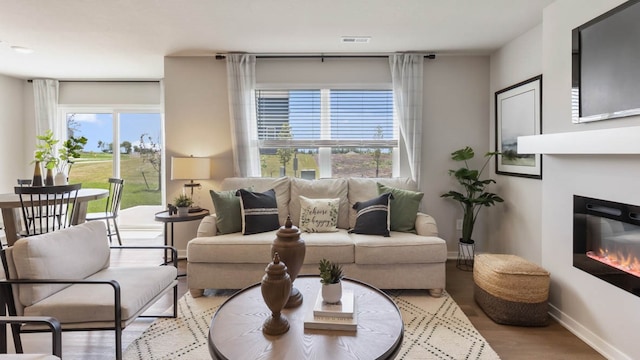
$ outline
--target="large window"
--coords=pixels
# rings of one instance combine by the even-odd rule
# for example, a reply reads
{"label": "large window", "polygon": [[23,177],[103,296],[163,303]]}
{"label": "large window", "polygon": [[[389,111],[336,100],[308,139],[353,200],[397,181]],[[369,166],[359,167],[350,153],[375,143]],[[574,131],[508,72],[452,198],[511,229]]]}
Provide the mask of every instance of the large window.
{"label": "large window", "polygon": [[[116,177],[125,179],[121,209],[139,206],[162,205],[162,138],[163,140],[161,115],[155,108],[126,110],[79,108],[68,108],[62,110],[67,123],[68,136],[86,137],[88,141],[81,156],[72,167],[69,176],[71,182],[83,182],[83,187],[108,188],[108,177]],[[89,211],[94,212],[104,210],[106,200],[89,202]]]}
{"label": "large window", "polygon": [[397,156],[398,138],[397,124],[394,118],[392,90],[354,90],[332,89],[280,90],[262,89],[256,91],[256,112],[259,143],[261,158],[262,176],[269,177],[286,175],[306,178],[335,177],[394,177],[394,160]]}

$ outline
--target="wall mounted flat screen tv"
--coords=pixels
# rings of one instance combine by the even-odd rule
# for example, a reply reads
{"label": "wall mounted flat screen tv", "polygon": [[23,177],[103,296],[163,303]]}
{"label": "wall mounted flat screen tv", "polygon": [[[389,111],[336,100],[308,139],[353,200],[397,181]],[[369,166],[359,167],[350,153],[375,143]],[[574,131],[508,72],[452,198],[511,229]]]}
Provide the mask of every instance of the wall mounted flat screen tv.
{"label": "wall mounted flat screen tv", "polygon": [[630,0],[573,30],[572,69],[572,122],[578,123],[624,117],[640,114],[640,0]]}

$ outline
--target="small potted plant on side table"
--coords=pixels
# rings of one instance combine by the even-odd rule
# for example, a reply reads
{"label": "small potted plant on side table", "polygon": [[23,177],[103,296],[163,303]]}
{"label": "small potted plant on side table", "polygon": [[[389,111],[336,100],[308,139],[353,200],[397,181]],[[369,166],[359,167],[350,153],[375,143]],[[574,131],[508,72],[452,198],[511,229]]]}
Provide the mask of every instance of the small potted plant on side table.
{"label": "small potted plant on side table", "polygon": [[319,264],[320,275],[322,286],[322,297],[324,302],[329,303],[338,303],[342,297],[342,285],[341,281],[343,277],[343,271],[340,265],[324,259],[322,259]]}
{"label": "small potted plant on side table", "polygon": [[193,204],[193,200],[185,194],[180,195],[174,199],[174,205],[177,207],[179,216],[187,216],[188,214],[189,207]]}

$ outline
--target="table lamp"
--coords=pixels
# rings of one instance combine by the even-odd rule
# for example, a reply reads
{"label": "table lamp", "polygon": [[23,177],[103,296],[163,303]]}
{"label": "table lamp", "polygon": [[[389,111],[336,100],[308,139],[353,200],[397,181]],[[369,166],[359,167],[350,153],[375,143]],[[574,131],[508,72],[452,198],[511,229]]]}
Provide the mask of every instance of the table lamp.
{"label": "table lamp", "polygon": [[[210,159],[205,157],[195,157],[192,156],[188,157],[172,157],[171,180],[190,180],[189,183],[184,184],[184,187],[190,188],[190,196],[193,201],[193,191],[194,187],[199,187],[200,183],[195,183],[193,180],[210,179]],[[194,203],[190,208],[188,212],[196,212],[202,209]]]}

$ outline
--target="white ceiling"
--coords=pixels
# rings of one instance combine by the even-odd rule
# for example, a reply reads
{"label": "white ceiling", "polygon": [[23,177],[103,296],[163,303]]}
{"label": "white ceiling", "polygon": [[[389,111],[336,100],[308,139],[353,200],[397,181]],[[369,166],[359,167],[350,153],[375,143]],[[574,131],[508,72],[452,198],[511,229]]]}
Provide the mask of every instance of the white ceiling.
{"label": "white ceiling", "polygon": [[[367,53],[406,51],[427,51],[439,54],[488,54],[542,22],[542,9],[555,0],[0,0],[0,73],[21,78],[89,79],[159,79],[163,77],[163,57],[169,55],[210,55],[220,52],[242,51],[260,53]],[[372,36],[369,44],[342,44],[340,36]],[[18,54],[10,46],[22,46],[35,50],[30,54]]]}

